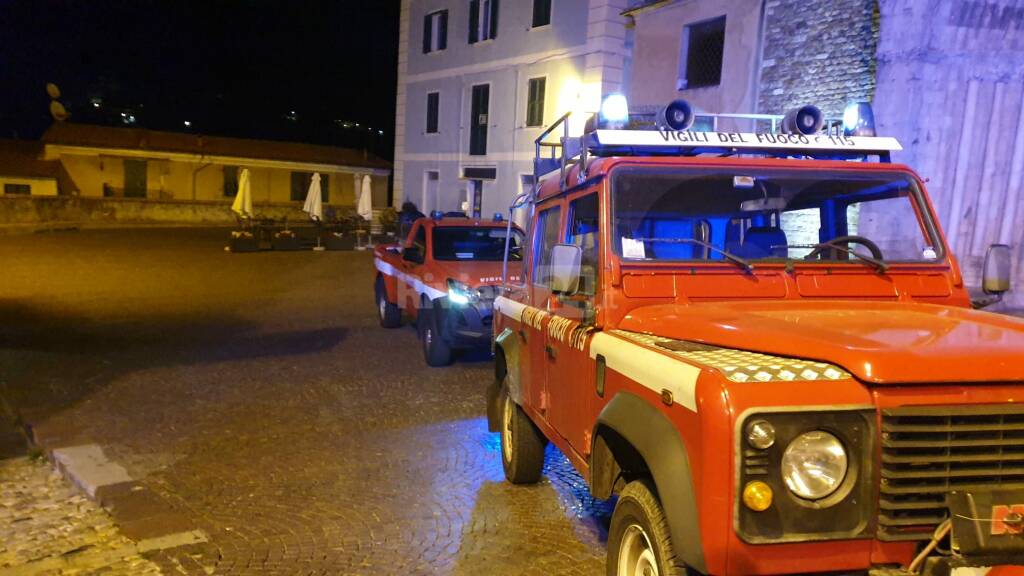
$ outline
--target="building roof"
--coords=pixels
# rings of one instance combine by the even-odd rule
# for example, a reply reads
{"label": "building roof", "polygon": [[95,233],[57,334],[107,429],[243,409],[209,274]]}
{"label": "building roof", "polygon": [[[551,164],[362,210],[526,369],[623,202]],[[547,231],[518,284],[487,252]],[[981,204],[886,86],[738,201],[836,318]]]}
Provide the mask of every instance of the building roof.
{"label": "building roof", "polygon": [[300,143],[210,136],[156,131],[136,128],[122,128],[62,122],[56,122],[41,136],[44,144],[79,147],[141,150],[145,151],[245,158],[315,164],[391,169],[391,163],[361,150]]}
{"label": "building roof", "polygon": [[39,142],[15,140],[0,140],[0,176],[30,178],[56,178],[59,171],[58,161],[50,161],[42,160],[42,146]]}

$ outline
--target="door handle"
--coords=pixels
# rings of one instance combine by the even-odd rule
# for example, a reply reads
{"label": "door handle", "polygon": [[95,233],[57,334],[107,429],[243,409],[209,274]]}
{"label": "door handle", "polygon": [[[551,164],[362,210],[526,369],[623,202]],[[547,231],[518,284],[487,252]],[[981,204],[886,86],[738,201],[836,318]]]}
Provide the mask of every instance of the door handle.
{"label": "door handle", "polygon": [[552,359],[552,360],[556,359],[557,355],[555,348],[552,345],[549,344],[545,345],[545,351],[548,357]]}
{"label": "door handle", "polygon": [[518,332],[519,337],[523,343],[526,343],[527,339],[526,334],[521,328]]}

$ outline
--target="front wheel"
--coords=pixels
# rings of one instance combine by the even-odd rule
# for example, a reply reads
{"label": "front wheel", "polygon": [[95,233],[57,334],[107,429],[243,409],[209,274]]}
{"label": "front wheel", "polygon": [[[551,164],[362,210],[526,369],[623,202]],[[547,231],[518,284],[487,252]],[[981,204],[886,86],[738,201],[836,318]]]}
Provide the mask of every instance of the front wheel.
{"label": "front wheel", "polygon": [[607,576],[686,576],[685,567],[674,551],[666,516],[648,480],[636,480],[628,484],[621,493],[612,516],[608,539]]}
{"label": "front wheel", "polygon": [[450,345],[444,340],[440,327],[442,319],[440,310],[423,307],[419,313],[417,323],[419,330],[424,357],[427,364],[432,367],[448,366],[452,361],[453,355]]}
{"label": "front wheel", "polygon": [[375,292],[376,296],[378,313],[381,326],[385,328],[395,328],[401,325],[401,311],[397,305],[388,301],[386,289],[382,278],[378,278],[375,284]]}
{"label": "front wheel", "polygon": [[536,427],[522,409],[517,405],[508,392],[507,386],[503,386],[501,394],[501,448],[503,467],[506,479],[513,484],[527,484],[536,483],[541,477],[547,440]]}

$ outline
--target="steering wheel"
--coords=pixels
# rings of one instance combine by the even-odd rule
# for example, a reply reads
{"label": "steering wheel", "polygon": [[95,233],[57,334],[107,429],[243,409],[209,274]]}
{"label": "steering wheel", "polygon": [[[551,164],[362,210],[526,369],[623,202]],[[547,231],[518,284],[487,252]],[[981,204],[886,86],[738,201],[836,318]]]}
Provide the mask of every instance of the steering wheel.
{"label": "steering wheel", "polygon": [[[824,252],[830,247],[834,248],[840,245],[858,244],[867,248],[871,253],[872,257],[878,260],[883,260],[882,252],[876,243],[866,237],[854,235],[849,235],[845,236],[840,236],[821,243],[808,254],[804,259],[814,259]],[[838,250],[830,250],[834,259],[837,255]]]}

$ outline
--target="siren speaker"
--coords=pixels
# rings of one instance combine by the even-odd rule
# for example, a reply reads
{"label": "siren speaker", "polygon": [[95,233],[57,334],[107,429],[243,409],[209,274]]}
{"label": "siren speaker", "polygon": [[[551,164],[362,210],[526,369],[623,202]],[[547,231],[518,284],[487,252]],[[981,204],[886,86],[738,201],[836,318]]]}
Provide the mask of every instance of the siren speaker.
{"label": "siren speaker", "polygon": [[679,99],[672,102],[657,113],[656,120],[657,127],[661,129],[680,131],[689,129],[693,125],[695,118],[691,105],[687,101]]}
{"label": "siren speaker", "polygon": [[808,135],[816,133],[822,129],[824,122],[824,118],[822,112],[816,107],[812,105],[809,105],[793,109],[786,113],[783,119],[781,128],[783,132],[791,134],[801,134]]}

